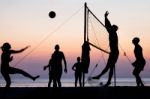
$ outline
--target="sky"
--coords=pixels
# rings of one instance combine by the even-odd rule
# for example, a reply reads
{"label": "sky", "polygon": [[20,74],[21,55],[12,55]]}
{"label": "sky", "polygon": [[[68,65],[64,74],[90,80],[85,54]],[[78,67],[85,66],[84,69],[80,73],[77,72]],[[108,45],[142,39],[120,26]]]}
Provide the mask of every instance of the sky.
{"label": "sky", "polygon": [[[131,40],[135,37],[139,37],[141,41],[140,44],[143,48],[143,53],[147,63],[144,70],[141,74],[142,77],[150,77],[150,55],[150,38],[150,12],[149,14],[150,6],[150,0],[0,0],[0,45],[6,42],[8,42],[12,45],[12,49],[17,50],[29,45],[31,46],[30,48],[21,53],[13,55],[14,59],[10,64],[11,66],[22,69],[34,75],[39,74],[43,77],[47,77],[49,71],[43,71],[43,66],[47,65],[56,44],[60,44],[60,50],[64,52],[67,62],[68,70],[68,74],[63,74],[64,78],[74,77],[74,72],[71,68],[76,61],[76,57],[81,56],[81,47],[83,42],[84,24],[84,3],[87,2],[87,5],[94,14],[104,23],[104,15],[105,11],[109,11],[109,18],[112,24],[118,25],[119,29],[117,32],[119,39],[119,49],[120,53],[118,61],[116,65],[116,71],[117,77],[133,77],[132,72],[133,68],[127,59],[127,57],[123,56],[123,52],[126,52],[131,61],[135,61],[134,52],[133,54],[134,47]],[[101,72],[101,71],[105,66],[105,62],[109,56],[101,52],[94,48],[91,48],[91,63],[89,71],[89,74],[95,75]],[[51,19],[47,14],[51,11],[55,11],[56,17]],[[94,67],[98,62],[99,64],[96,70],[92,73],[91,73]],[[105,57],[102,60],[102,54]],[[0,50],[0,55],[2,52]],[[107,73],[105,76],[107,77]]]}

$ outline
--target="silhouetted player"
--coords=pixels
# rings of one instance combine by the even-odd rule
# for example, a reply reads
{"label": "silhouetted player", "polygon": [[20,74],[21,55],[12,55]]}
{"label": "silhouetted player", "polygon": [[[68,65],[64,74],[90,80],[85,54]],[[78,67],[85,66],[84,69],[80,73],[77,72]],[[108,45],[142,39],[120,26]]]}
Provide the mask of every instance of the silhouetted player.
{"label": "silhouetted player", "polygon": [[[47,67],[49,70],[49,78],[48,87],[51,87],[51,82],[53,81],[54,84],[54,80],[55,80],[53,76],[55,75],[52,73],[56,72],[53,70],[54,63],[53,65],[53,59],[52,57],[49,61],[48,65],[46,66],[44,66],[43,70],[46,70]],[[55,84],[52,85],[55,86]],[[55,82],[56,84],[56,81]]]}
{"label": "silhouetted player", "polygon": [[82,81],[81,83],[82,73],[82,66],[80,61],[80,57],[77,57],[77,62],[73,65],[72,70],[76,71],[75,72],[75,87],[77,87],[77,83],[79,79],[79,84],[81,88],[82,86]]}
{"label": "silhouetted player", "polygon": [[140,39],[136,37],[132,40],[132,44],[133,43],[135,47],[134,50],[135,58],[136,58],[135,62],[132,63],[133,67],[134,65],[133,75],[135,76],[136,80],[137,86],[144,86],[144,85],[140,77],[140,72],[143,70],[146,63],[146,62],[143,56],[142,47],[139,45]]}
{"label": "silhouetted player", "polygon": [[89,42],[87,41],[85,41],[82,46],[82,51],[81,60],[82,68],[83,76],[83,80],[82,84],[84,85],[82,85],[84,88],[85,80],[85,74],[88,73],[88,69],[90,64],[90,49],[91,51],[89,44]]}
{"label": "silhouetted player", "polygon": [[94,77],[91,78],[96,79],[98,79],[109,70],[110,70],[109,73],[108,81],[107,82],[104,86],[107,86],[111,84],[111,80],[113,75],[113,71],[115,67],[115,65],[117,61],[119,55],[118,44],[118,39],[117,32],[116,32],[118,29],[119,28],[115,25],[111,25],[111,24],[107,17],[109,13],[107,12],[109,11],[106,11],[105,16],[105,26],[109,34],[109,41],[110,51],[108,60],[106,66],[100,74]]}
{"label": "silhouetted player", "polygon": [[29,46],[26,47],[20,50],[11,50],[11,45],[8,43],[4,43],[2,47],[1,46],[2,51],[1,60],[1,72],[3,76],[6,81],[6,88],[10,87],[11,83],[11,80],[9,74],[13,74],[18,73],[23,75],[27,77],[33,79],[31,80],[36,80],[39,76],[39,75],[34,77],[24,71],[23,70],[12,67],[10,67],[9,62],[11,62],[13,60],[13,56],[10,55],[12,54],[21,53],[22,52],[28,48]]}
{"label": "silhouetted player", "polygon": [[67,65],[65,57],[63,52],[59,51],[60,48],[58,44],[55,46],[55,50],[53,54],[52,53],[53,65],[51,68],[51,70],[53,77],[52,76],[54,83],[54,87],[57,87],[57,83],[59,88],[60,86],[61,88],[61,82],[60,79],[61,81],[62,71],[62,59],[64,62],[64,67],[65,65],[64,69],[64,72],[68,73],[67,72]]}

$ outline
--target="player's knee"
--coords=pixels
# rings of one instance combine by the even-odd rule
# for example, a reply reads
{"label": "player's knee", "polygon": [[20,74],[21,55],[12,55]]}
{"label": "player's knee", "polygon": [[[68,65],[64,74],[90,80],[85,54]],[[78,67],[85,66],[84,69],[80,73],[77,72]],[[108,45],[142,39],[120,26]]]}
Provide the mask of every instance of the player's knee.
{"label": "player's knee", "polygon": [[139,72],[135,71],[133,73],[134,76],[138,76],[139,74]]}

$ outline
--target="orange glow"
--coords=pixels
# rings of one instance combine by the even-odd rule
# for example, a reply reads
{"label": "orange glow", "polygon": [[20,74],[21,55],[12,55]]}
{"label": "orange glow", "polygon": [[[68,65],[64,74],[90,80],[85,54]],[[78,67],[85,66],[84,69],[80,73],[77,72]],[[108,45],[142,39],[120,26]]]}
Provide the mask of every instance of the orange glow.
{"label": "orange glow", "polygon": [[[81,55],[81,47],[83,42],[84,24],[84,7],[83,7],[85,0],[44,0],[46,1],[40,0],[35,1],[25,0],[16,0],[12,4],[12,0],[5,0],[0,2],[0,13],[1,11],[0,20],[0,47],[3,43],[8,42],[12,45],[12,49],[17,50],[22,48],[28,45],[32,46],[22,53],[14,55],[15,58],[12,64],[19,60],[23,57],[27,55],[21,64],[25,64],[32,63],[32,65],[37,62],[42,64],[46,64],[54,51],[54,46],[58,43],[60,46],[60,50],[63,51],[67,59],[71,65],[76,61],[76,57]],[[117,32],[119,40],[119,47],[120,55],[117,63],[122,65],[118,68],[123,68],[123,64],[124,65],[128,65],[128,61],[123,54],[125,52],[132,61],[135,59],[133,51],[134,47],[131,40],[135,37],[140,37],[141,41],[140,44],[143,49],[143,53],[146,60],[150,62],[150,38],[149,40],[150,34],[150,22],[149,17],[150,19],[150,13],[148,13],[150,8],[149,4],[150,4],[149,0],[146,1],[138,0],[136,2],[131,0],[117,0],[117,6],[114,1],[108,0],[97,0],[93,1],[87,0],[87,3],[89,7],[98,18],[104,23],[104,12],[108,9],[110,13],[108,17],[112,23],[118,25],[119,29]],[[93,63],[99,61],[102,54],[100,51],[94,48],[91,48],[91,62]],[[56,12],[56,17],[52,19],[48,17],[48,13],[52,10]],[[109,56],[103,53],[106,61]],[[147,61],[147,65],[150,65],[150,63]],[[39,71],[41,70],[41,66],[40,68]],[[76,13],[76,11],[80,11]]]}

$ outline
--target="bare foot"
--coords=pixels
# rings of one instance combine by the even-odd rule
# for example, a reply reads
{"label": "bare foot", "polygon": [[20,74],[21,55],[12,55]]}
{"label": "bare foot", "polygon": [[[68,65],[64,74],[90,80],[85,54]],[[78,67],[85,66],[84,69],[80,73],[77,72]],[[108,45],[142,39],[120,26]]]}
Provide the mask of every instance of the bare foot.
{"label": "bare foot", "polygon": [[92,77],[92,79],[99,79],[101,77],[98,76],[94,76],[96,77]]}
{"label": "bare foot", "polygon": [[108,82],[102,87],[107,87],[112,83]]}
{"label": "bare foot", "polygon": [[35,76],[33,79],[34,81],[41,76],[39,75]]}

